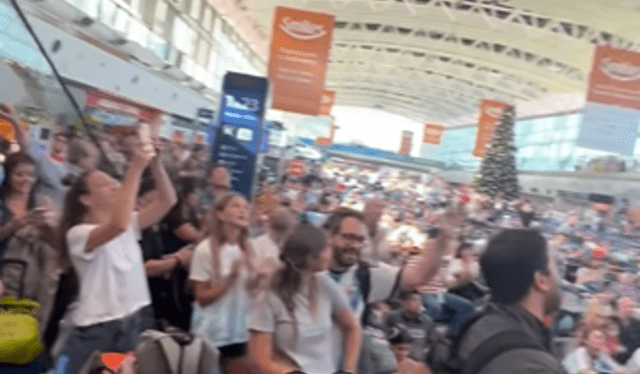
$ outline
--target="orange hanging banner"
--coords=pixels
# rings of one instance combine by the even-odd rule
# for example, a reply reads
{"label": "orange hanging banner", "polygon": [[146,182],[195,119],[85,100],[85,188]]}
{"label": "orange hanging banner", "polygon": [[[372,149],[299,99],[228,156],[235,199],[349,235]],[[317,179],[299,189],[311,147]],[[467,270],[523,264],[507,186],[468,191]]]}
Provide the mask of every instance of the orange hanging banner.
{"label": "orange hanging banner", "polygon": [[335,19],[334,15],[290,8],[276,7],[274,18],[268,70],[268,78],[272,87],[272,108],[276,109],[310,115],[318,115],[320,110],[333,34]]}
{"label": "orange hanging banner", "polygon": [[587,100],[583,112],[583,120],[576,142],[577,146],[629,156],[633,155],[636,143],[638,123],[640,119],[640,53],[634,51],[621,49],[606,45],[597,45],[594,50],[594,55],[588,85]]}
{"label": "orange hanging banner", "polygon": [[636,109],[640,109],[640,53],[632,51],[619,49],[609,46],[600,45],[595,48],[592,69],[590,75],[587,97],[588,102],[612,105],[625,108]]}
{"label": "orange hanging banner", "polygon": [[444,129],[444,127],[440,125],[426,123],[424,128],[423,139],[423,143],[426,143],[438,145],[440,144],[441,139]]}
{"label": "orange hanging banner", "polygon": [[324,90],[323,95],[322,93],[321,104],[320,109],[318,114],[321,115],[330,115],[332,110],[332,108],[335,102],[335,98],[336,92],[331,90]]}
{"label": "orange hanging banner", "polygon": [[401,144],[399,152],[402,155],[409,155],[411,151],[412,147],[412,143],[413,133],[412,131],[403,131],[402,133],[402,137]]}
{"label": "orange hanging banner", "polygon": [[481,101],[476,140],[474,149],[472,154],[477,157],[484,157],[487,145],[489,144],[493,137],[496,128],[504,111],[509,105],[508,103],[490,100],[485,100]]}

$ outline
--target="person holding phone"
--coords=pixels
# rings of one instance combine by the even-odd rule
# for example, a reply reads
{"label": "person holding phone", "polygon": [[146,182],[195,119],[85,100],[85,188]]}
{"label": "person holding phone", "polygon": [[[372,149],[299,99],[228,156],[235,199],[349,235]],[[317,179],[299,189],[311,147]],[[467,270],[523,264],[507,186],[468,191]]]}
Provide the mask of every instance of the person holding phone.
{"label": "person holding phone", "polygon": [[[73,328],[56,362],[56,374],[76,374],[93,351],[129,351],[135,348],[142,328],[144,311],[152,304],[144,268],[142,251],[137,241],[141,231],[159,222],[178,200],[171,182],[158,157],[154,157],[138,143],[131,146],[131,161],[121,183],[107,174],[97,170],[82,174],[73,185],[66,197],[59,231],[60,245],[77,274],[79,289],[78,305],[71,317]],[[158,192],[154,201],[138,212],[133,212],[142,174],[149,163]]]}
{"label": "person holding phone", "polygon": [[3,259],[10,238],[21,229],[29,225],[34,225],[39,226],[45,222],[45,214],[48,210],[43,206],[38,206],[38,201],[34,187],[36,178],[35,175],[35,162],[29,155],[22,153],[16,153],[8,156],[4,164],[5,177],[0,186],[0,260]]}
{"label": "person holding phone", "polygon": [[68,145],[69,139],[63,128],[60,127],[54,131],[53,138],[50,144],[48,152],[43,152],[41,148],[36,144],[31,144],[28,135],[18,121],[14,106],[10,103],[3,101],[0,105],[0,119],[9,122],[14,130],[17,143],[20,147],[20,152],[29,154],[34,161],[35,167],[35,173],[37,182],[36,187],[38,193],[49,197],[57,209],[61,207],[68,188],[63,182],[66,176],[70,174],[71,170],[68,160]]}

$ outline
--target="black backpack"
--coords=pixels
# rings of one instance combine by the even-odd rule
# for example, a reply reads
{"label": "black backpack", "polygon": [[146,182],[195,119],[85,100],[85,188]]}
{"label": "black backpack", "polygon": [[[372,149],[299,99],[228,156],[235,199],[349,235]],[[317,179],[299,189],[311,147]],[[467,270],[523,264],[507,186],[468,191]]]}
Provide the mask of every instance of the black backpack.
{"label": "black backpack", "polygon": [[502,354],[515,349],[531,349],[547,351],[542,345],[537,342],[528,334],[522,330],[507,330],[494,335],[482,342],[471,354],[467,360],[463,362],[458,356],[458,349],[464,336],[473,324],[486,315],[486,312],[481,311],[470,316],[464,320],[455,336],[441,337],[435,344],[430,351],[427,361],[434,374],[477,374],[494,359]]}

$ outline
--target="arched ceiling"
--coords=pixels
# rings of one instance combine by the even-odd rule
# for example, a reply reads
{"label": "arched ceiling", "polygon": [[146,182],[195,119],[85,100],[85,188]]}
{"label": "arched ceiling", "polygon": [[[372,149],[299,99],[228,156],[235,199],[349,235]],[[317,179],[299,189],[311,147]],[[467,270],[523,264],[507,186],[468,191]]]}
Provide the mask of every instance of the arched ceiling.
{"label": "arched ceiling", "polygon": [[485,98],[512,101],[540,100],[555,94],[585,92],[594,45],[609,44],[622,48],[640,50],[640,0],[584,0],[580,1],[560,0],[305,0],[234,0],[235,6],[253,21],[252,27],[265,37],[255,48],[263,54],[267,53],[273,13],[276,6],[294,7],[336,14],[336,24],[326,87],[337,91],[337,104],[372,107],[399,114],[421,122],[432,121],[446,124],[453,119],[475,114],[480,100]]}

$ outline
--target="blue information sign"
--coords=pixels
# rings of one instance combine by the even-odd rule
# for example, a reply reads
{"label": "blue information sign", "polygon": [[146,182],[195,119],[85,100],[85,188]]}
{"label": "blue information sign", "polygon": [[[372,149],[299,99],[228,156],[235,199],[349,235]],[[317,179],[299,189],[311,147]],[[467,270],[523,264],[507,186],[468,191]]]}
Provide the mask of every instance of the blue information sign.
{"label": "blue information sign", "polygon": [[260,153],[268,153],[270,148],[269,140],[271,127],[271,121],[266,121],[263,123],[263,127],[261,135],[261,140],[259,150]]}
{"label": "blue information sign", "polygon": [[232,189],[250,198],[252,190],[256,157],[262,136],[262,125],[268,88],[268,82],[266,78],[230,72],[225,75],[217,120],[210,130],[210,138],[212,146],[212,161],[227,166],[231,172],[232,180]]}

